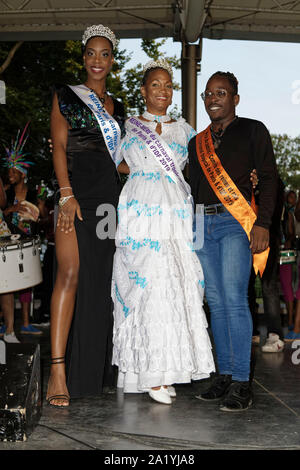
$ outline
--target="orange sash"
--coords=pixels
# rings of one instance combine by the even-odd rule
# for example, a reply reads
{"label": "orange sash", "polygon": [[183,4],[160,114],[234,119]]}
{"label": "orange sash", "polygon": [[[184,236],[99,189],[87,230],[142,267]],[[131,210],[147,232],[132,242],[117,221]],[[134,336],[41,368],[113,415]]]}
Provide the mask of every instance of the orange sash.
{"label": "orange sash", "polygon": [[[250,241],[250,233],[256,218],[256,209],[253,194],[252,196],[251,207],[248,203],[230,177],[224,169],[215,151],[210,130],[210,125],[206,129],[196,136],[196,150],[199,162],[204,173],[211,187],[220,201],[232,215],[242,226]],[[266,265],[269,252],[269,246],[264,252],[253,255],[253,265],[256,275],[258,271],[262,277]]]}

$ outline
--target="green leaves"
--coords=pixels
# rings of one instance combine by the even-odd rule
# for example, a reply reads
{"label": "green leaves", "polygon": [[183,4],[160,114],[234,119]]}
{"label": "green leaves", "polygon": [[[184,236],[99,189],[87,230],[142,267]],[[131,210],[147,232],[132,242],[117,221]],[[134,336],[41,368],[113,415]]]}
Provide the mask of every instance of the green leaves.
{"label": "green leaves", "polygon": [[281,135],[273,134],[271,136],[278,169],[281,178],[286,186],[286,189],[300,190],[300,137],[292,138],[285,134]]}
{"label": "green leaves", "polygon": [[[52,99],[52,87],[55,83],[70,84],[78,84],[84,82],[86,77],[82,58],[81,41],[67,41],[37,42],[24,42],[15,53],[9,65],[0,77],[5,81],[7,93],[6,98],[6,105],[0,105],[0,120],[1,124],[0,143],[0,157],[3,156],[3,142],[9,144],[19,128],[23,128],[26,122],[30,121],[29,138],[26,144],[26,149],[35,165],[30,172],[29,177],[32,185],[38,184],[42,178],[48,182],[52,173],[52,160],[47,141],[50,135],[50,128],[49,124]],[[139,64],[135,67],[128,68],[127,65],[131,58],[132,54],[118,46],[114,54],[115,58],[113,68],[107,79],[107,89],[118,99],[123,100],[127,115],[138,114],[144,112],[144,104],[140,91],[143,64]],[[161,57],[165,57],[175,69],[180,67],[180,59],[174,56],[168,58],[160,51],[166,40],[161,40],[143,40],[141,47],[148,57],[155,60]],[[0,42],[0,66],[4,63],[13,46],[10,42]],[[173,109],[172,116],[179,117],[178,109]],[[178,89],[180,85],[176,84],[174,88]]]}

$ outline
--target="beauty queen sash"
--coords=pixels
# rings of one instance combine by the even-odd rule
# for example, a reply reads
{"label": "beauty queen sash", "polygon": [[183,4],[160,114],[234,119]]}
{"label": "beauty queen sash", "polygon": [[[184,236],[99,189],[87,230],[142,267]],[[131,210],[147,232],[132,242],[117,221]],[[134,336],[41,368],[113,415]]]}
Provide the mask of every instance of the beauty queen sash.
{"label": "beauty queen sash", "polygon": [[152,131],[148,126],[138,119],[132,117],[128,119],[127,124],[130,123],[129,130],[143,141],[155,160],[166,174],[176,183],[180,185],[189,203],[193,204],[193,200],[190,187],[183,177],[182,172],[178,164],[175,156],[172,150],[160,136],[158,133]]}
{"label": "beauty queen sash", "polygon": [[[255,211],[254,197],[250,206],[228,174],[223,167],[221,162],[215,151],[209,125],[206,129],[196,136],[196,151],[200,165],[211,187],[220,201],[232,215],[241,225],[250,240],[250,233],[257,217]],[[265,251],[253,255],[253,265],[256,275],[258,271],[262,277],[266,265],[269,252],[269,246]]]}
{"label": "beauty queen sash", "polygon": [[97,120],[104,139],[106,145],[110,155],[116,166],[117,167],[119,165],[120,161],[118,157],[118,148],[120,144],[121,136],[121,131],[119,126],[115,119],[107,112],[100,102],[96,94],[84,85],[73,86],[69,85],[72,91],[91,109],[95,116]]}

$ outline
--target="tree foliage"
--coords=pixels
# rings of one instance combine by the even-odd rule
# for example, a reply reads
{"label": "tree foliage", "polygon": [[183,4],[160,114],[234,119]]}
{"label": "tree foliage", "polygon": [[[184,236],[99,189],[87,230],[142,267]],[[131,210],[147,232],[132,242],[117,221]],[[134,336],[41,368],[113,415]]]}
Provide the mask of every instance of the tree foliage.
{"label": "tree foliage", "polygon": [[[35,165],[31,171],[31,181],[33,185],[39,183],[41,179],[48,181],[52,173],[52,164],[47,142],[50,132],[49,125],[52,97],[52,86],[57,83],[77,84],[85,82],[86,77],[82,60],[81,41],[52,41],[50,42],[25,42],[16,49],[9,65],[5,69],[0,77],[6,83],[6,105],[0,105],[0,112],[1,128],[0,135],[0,157],[4,155],[3,143],[9,144],[15,137],[18,129],[22,129],[28,120],[30,123],[30,136],[26,145],[26,149]],[[144,105],[140,92],[140,86],[142,75],[142,63],[134,68],[125,68],[132,55],[118,46],[115,52],[115,61],[111,72],[107,80],[107,90],[123,102],[128,115],[143,111]],[[141,47],[149,58],[156,59],[164,55],[160,50],[165,41],[143,40]],[[0,42],[0,65],[5,63],[14,45],[9,42]],[[175,67],[179,68],[179,60],[175,57],[169,57],[170,61]]]}
{"label": "tree foliage", "polygon": [[[30,137],[26,145],[26,149],[35,165],[31,171],[32,184],[37,184],[42,179],[48,181],[52,172],[52,164],[47,141],[50,133],[49,124],[52,96],[52,86],[56,83],[63,83],[76,84],[84,82],[86,77],[82,61],[81,41],[54,41],[50,42],[25,42],[17,48],[13,49],[15,45],[9,42],[0,42],[0,66],[5,64],[10,56],[10,62],[1,75],[0,79],[6,82],[6,105],[0,105],[0,156],[4,155],[3,143],[9,144],[15,137],[18,129],[22,129],[28,120],[30,123]],[[117,98],[122,100],[128,115],[144,112],[144,103],[140,91],[143,64],[139,64],[135,67],[126,67],[132,55],[118,46],[115,53],[115,62],[111,73],[108,78],[107,85],[108,90]],[[272,135],[275,154],[280,175],[288,188],[300,189],[299,163],[300,159],[300,136],[294,139],[286,135]],[[142,40],[141,47],[148,57],[155,60],[165,55],[160,51],[166,40]],[[168,58],[174,68],[180,68],[180,59],[174,56]],[[170,114],[174,117],[178,117],[178,111],[175,106]],[[175,88],[179,88],[179,84],[175,84]]]}
{"label": "tree foliage", "polygon": [[270,137],[272,137],[273,146],[276,159],[277,166],[279,174],[285,185],[287,190],[288,189],[300,190],[300,136],[292,138],[285,134],[282,135],[274,134]]}

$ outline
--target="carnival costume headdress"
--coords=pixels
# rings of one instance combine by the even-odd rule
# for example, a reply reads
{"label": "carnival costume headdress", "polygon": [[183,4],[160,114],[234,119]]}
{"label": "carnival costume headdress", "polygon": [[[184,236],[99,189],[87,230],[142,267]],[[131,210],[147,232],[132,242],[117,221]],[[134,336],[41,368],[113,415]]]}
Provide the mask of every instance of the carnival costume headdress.
{"label": "carnival costume headdress", "polygon": [[97,36],[104,37],[109,40],[112,44],[113,48],[115,48],[117,43],[116,37],[114,33],[109,28],[104,26],[101,24],[97,25],[93,25],[88,27],[84,32],[82,38],[82,46],[86,46],[87,41],[91,38]]}
{"label": "carnival costume headdress", "polygon": [[143,73],[145,76],[145,74],[149,69],[160,68],[161,68],[167,71],[171,77],[172,79],[173,77],[173,73],[172,68],[170,64],[167,60],[163,59],[159,59],[155,61],[153,60],[151,60],[144,65],[143,69]]}
{"label": "carnival costume headdress", "polygon": [[28,168],[35,163],[24,159],[29,154],[23,152],[24,147],[29,135],[30,134],[26,133],[29,123],[29,121],[25,126],[25,127],[20,138],[20,129],[18,130],[17,135],[15,141],[12,141],[11,145],[11,149],[5,147],[6,153],[4,166],[8,168],[15,168],[27,176]]}

